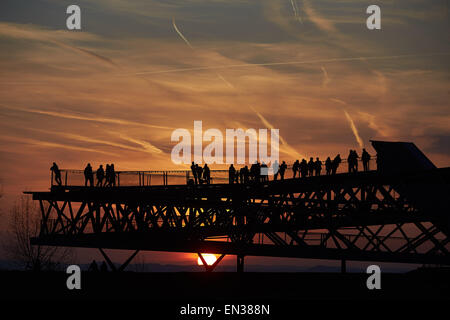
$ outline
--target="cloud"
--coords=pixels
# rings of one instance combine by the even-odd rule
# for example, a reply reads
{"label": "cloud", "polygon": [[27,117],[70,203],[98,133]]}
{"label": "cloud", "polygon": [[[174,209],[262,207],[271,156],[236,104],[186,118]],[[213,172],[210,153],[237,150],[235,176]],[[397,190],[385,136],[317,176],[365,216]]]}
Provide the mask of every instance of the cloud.
{"label": "cloud", "polygon": [[94,59],[111,67],[119,68],[118,64],[114,62],[109,58],[89,50],[65,43],[64,41],[98,41],[99,37],[86,32],[78,33],[80,32],[63,32],[59,30],[52,30],[32,25],[23,25],[1,22],[0,23],[0,36],[27,40],[32,41],[43,41],[54,44],[62,48],[71,50],[71,51]]}
{"label": "cloud", "polygon": [[337,30],[334,24],[330,20],[326,19],[312,6],[310,1],[308,0],[303,0],[303,8],[306,15],[308,19],[314,23],[320,30],[331,33],[335,33],[338,31]]}

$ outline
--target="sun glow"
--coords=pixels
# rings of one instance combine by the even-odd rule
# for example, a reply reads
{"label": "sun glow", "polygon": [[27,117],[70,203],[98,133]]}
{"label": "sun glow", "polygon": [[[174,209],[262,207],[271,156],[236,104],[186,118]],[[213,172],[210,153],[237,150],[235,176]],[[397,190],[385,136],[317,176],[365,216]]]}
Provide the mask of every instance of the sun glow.
{"label": "sun glow", "polygon": [[[208,265],[212,265],[217,259],[215,255],[213,254],[203,253],[205,254],[201,254],[207,264]],[[198,257],[197,261],[198,265],[203,265],[203,263],[200,257]]]}

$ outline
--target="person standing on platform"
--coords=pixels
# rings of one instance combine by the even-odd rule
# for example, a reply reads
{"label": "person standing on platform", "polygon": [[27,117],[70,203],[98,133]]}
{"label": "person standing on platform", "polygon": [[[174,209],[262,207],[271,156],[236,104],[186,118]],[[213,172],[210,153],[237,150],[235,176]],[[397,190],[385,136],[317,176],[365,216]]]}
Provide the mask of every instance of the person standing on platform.
{"label": "person standing on platform", "polygon": [[365,171],[370,171],[369,166],[371,158],[370,154],[367,152],[365,148],[363,148],[362,156],[361,156],[363,164],[364,170]]}
{"label": "person standing on platform", "polygon": [[206,183],[206,184],[210,184],[210,169],[207,165],[206,162],[203,169],[203,177]]}
{"label": "person standing on platform", "polygon": [[195,163],[193,162],[192,161],[191,169],[193,176],[195,185],[196,184],[198,184],[197,172]]}
{"label": "person standing on platform", "polygon": [[96,172],[97,182],[96,186],[98,187],[102,187],[103,185],[103,180],[105,176],[105,172],[102,165],[100,165]]}
{"label": "person standing on platform", "polygon": [[236,171],[232,163],[229,168],[229,184],[233,184],[235,180],[235,177]]}
{"label": "person standing on platform", "polygon": [[92,181],[94,180],[93,175],[93,171],[91,166],[89,162],[84,170],[85,184],[86,187],[89,182],[89,186],[92,187],[93,187],[94,182]]}

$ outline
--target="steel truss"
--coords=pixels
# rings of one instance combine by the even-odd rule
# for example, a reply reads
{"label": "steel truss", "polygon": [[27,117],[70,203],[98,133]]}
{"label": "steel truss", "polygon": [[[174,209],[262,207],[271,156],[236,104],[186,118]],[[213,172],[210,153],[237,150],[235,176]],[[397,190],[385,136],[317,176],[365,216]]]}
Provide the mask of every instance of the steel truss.
{"label": "steel truss", "polygon": [[[243,270],[244,257],[248,255],[348,260],[443,264],[450,264],[448,222],[442,215],[442,207],[425,207],[417,204],[405,190],[431,184],[441,189],[448,190],[449,169],[440,169],[432,173],[385,175],[373,172],[285,180],[253,185],[175,186],[136,188],[121,187],[99,190],[90,188],[54,189],[50,192],[33,192],[33,198],[39,201],[42,215],[41,234],[31,242],[49,245],[118,249],[216,253],[223,255],[230,254],[238,256],[238,270]],[[200,254],[207,271],[211,271],[215,266],[207,266]]]}

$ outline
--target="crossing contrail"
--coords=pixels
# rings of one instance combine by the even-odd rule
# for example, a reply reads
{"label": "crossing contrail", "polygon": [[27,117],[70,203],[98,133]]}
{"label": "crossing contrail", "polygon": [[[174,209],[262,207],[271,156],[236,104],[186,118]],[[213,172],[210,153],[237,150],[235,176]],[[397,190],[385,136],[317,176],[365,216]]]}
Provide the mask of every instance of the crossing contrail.
{"label": "crossing contrail", "polygon": [[[300,154],[288,144],[286,140],[281,137],[281,135],[279,135],[279,139],[280,139],[285,149],[287,154],[293,155],[296,156],[300,156]],[[177,27],[175,23],[175,19],[173,18],[172,22],[175,30],[178,34],[191,49],[195,49],[194,48],[187,39],[181,32]],[[258,112],[251,106],[249,106],[249,107],[268,128],[274,129],[274,127]],[[223,77],[220,73],[216,72],[216,74],[227,86],[235,91],[239,94],[239,92],[237,88]],[[208,70],[213,68],[207,68],[204,70]]]}
{"label": "crossing contrail", "polygon": [[433,54],[419,54],[403,55],[381,56],[354,57],[342,58],[316,59],[314,60],[296,61],[264,63],[256,63],[234,64],[228,65],[208,66],[200,67],[182,68],[165,70],[155,71],[145,71],[136,73],[132,73],[135,75],[154,74],[174,73],[192,71],[215,70],[235,68],[241,68],[263,66],[271,66],[294,65],[308,64],[323,63],[342,62],[351,61],[361,61],[361,59],[372,60],[400,59],[416,57],[438,56],[443,55],[450,55],[450,53],[437,53]]}

